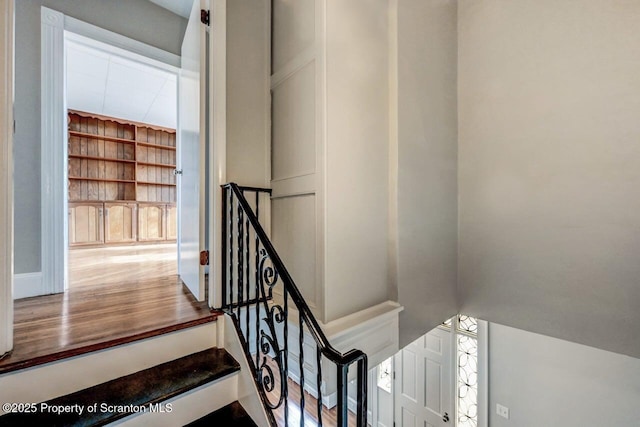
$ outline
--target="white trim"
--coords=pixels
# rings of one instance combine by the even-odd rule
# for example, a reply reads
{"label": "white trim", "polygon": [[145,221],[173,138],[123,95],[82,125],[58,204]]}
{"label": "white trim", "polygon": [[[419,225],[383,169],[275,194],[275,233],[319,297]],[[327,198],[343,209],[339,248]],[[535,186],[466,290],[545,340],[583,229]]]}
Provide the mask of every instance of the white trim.
{"label": "white trim", "polygon": [[[102,52],[102,53],[115,55],[138,62],[165,71],[175,74],[179,73],[180,67],[173,65],[175,59],[168,63],[159,60],[152,54],[158,49],[148,45],[142,44],[142,46],[146,46],[149,50],[149,56],[144,56],[145,49],[138,47],[136,51],[144,52],[142,54],[117,46],[108,44],[100,39],[93,39],[68,29],[66,24],[70,20],[80,23],[82,22],[65,16],[65,40]],[[140,43],[131,39],[131,43],[135,45]],[[177,57],[179,62],[181,57]],[[85,25],[91,26],[89,23]],[[99,30],[102,29],[95,27]]]}
{"label": "white trim", "polygon": [[125,50],[176,68],[180,68],[181,60],[179,56],[150,45],[104,29],[71,17],[62,15],[64,16],[64,29],[71,32],[99,42]]}
{"label": "white trim", "polygon": [[389,133],[388,156],[388,241],[388,280],[389,286],[392,290],[389,297],[393,299],[398,299],[399,240],[398,215],[399,142],[398,105],[398,0],[389,0],[389,44],[388,48],[389,56]]}
{"label": "white trim", "polygon": [[326,194],[328,189],[327,170],[328,146],[327,142],[328,128],[327,55],[327,25],[326,21],[327,9],[327,0],[317,0],[315,4],[315,47],[316,51],[315,66],[315,113],[316,173],[315,177],[316,219],[316,302],[319,308],[320,320],[326,321],[328,317],[326,303],[328,299],[328,287],[325,282],[328,268],[325,261],[329,258],[326,242],[328,238],[328,228],[326,223],[328,218],[328,210]]}
{"label": "white trim", "polygon": [[478,332],[477,336],[478,354],[478,422],[477,427],[489,427],[489,331],[488,322],[483,320],[478,319]]}
{"label": "white trim", "polygon": [[282,198],[296,196],[315,194],[315,173],[309,173],[287,178],[276,179],[271,181],[271,187],[273,190],[272,199]]}
{"label": "white trim", "polygon": [[41,11],[41,179],[41,219],[42,237],[41,258],[43,281],[43,289],[46,294],[63,292],[66,288],[67,278],[66,264],[67,251],[65,243],[68,227],[65,209],[67,205],[66,159],[67,155],[66,132],[66,123],[64,17],[62,13],[43,7]]}
{"label": "white trim", "polygon": [[180,57],[157,48],[70,17],[49,8],[41,7],[41,14],[41,212],[41,229],[42,295],[63,292],[68,285],[68,247],[67,243],[68,229],[67,206],[67,124],[65,60],[65,43],[66,39],[108,52],[114,52],[166,71],[177,73],[180,65]]}
{"label": "white trim", "polygon": [[13,141],[14,61],[14,0],[0,0],[0,166],[0,357],[12,350],[13,346],[13,235]]}
{"label": "white trim", "polygon": [[212,0],[210,16],[212,28],[210,32],[212,39],[209,44],[209,112],[210,116],[209,137],[210,144],[209,157],[210,172],[209,181],[209,234],[210,258],[215,276],[209,278],[209,306],[214,307],[221,307],[222,303],[221,250],[222,246],[221,227],[222,218],[221,211],[217,205],[222,199],[222,191],[220,186],[226,182],[226,43],[226,0]]}
{"label": "white trim", "polygon": [[296,73],[303,68],[314,61],[316,56],[315,48],[311,46],[296,56],[273,74],[271,76],[270,82],[271,90],[275,89],[285,81],[292,77]]}
{"label": "white trim", "polygon": [[14,287],[13,298],[14,300],[36,296],[45,295],[46,291],[43,287],[43,276],[41,272],[14,274]]}

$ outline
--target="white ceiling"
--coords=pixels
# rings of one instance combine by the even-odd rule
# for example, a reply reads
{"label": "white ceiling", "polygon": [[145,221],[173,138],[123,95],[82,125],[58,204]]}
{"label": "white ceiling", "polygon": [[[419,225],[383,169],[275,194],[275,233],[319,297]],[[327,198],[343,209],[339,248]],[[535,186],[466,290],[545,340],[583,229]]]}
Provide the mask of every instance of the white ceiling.
{"label": "white ceiling", "polygon": [[176,128],[177,120],[177,78],[175,74],[119,55],[115,52],[107,52],[68,40],[67,47],[67,108],[172,128]]}
{"label": "white ceiling", "polygon": [[149,0],[152,2],[176,14],[186,18],[189,18],[193,2],[193,0]]}

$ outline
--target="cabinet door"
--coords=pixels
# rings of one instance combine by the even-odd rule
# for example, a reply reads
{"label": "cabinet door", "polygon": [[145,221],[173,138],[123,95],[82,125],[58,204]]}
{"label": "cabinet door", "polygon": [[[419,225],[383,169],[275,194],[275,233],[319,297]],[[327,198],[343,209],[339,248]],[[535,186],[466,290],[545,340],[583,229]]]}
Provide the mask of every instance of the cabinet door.
{"label": "cabinet door", "polygon": [[166,228],[164,218],[165,204],[144,204],[140,203],[138,206],[138,241],[153,241],[166,240]]}
{"label": "cabinet door", "polygon": [[102,244],[104,240],[103,203],[91,203],[75,202],[69,204],[69,246],[76,246]]}
{"label": "cabinet door", "polygon": [[167,240],[177,240],[177,209],[176,205],[168,204],[166,208],[166,222]]}
{"label": "cabinet door", "polygon": [[137,237],[136,234],[136,214],[137,208],[135,203],[105,203],[105,243],[112,243],[135,242]]}

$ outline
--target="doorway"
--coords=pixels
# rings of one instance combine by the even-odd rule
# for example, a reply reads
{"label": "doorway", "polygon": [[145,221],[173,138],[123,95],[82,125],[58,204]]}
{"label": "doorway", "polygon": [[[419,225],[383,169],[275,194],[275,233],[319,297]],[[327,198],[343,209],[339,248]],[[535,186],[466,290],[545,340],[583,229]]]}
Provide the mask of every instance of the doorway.
{"label": "doorway", "polygon": [[178,69],[137,54],[69,32],[65,32],[65,68],[67,117],[68,233],[66,237],[68,252],[68,287],[115,284],[131,281],[168,278],[177,274],[177,208],[176,165],[177,89]]}
{"label": "doorway", "polygon": [[402,349],[394,356],[377,367],[378,379],[373,398],[376,403],[374,419],[378,427],[387,427],[392,424],[406,426],[429,426],[484,427],[488,426],[487,407],[488,343],[487,322],[465,315],[457,315],[442,324]]}

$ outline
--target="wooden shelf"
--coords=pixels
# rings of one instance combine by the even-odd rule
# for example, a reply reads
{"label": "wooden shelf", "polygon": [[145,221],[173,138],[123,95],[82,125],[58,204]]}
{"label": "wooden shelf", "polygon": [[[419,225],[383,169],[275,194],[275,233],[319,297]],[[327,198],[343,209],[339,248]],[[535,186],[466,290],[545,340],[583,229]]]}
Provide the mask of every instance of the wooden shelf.
{"label": "wooden shelf", "polygon": [[170,150],[175,151],[177,147],[173,146],[169,146],[154,144],[145,142],[137,141],[137,145],[142,146],[148,147],[155,148]]}
{"label": "wooden shelf", "polygon": [[79,200],[68,200],[69,203],[136,203],[136,200],[134,199],[111,200],[87,200],[81,199],[83,200],[77,199]]}
{"label": "wooden shelf", "polygon": [[[100,246],[116,244],[130,244],[138,242],[165,242],[175,240],[177,232],[177,208],[175,204],[177,193],[177,186],[171,172],[176,168],[176,140],[175,130],[156,128],[139,123],[129,123],[113,118],[78,112],[68,111],[68,144],[69,246]],[[109,178],[105,177],[118,177],[127,179]]]}
{"label": "wooden shelf", "polygon": [[107,136],[92,134],[82,132],[74,131],[69,130],[69,135],[78,137],[103,140],[126,143],[134,144],[137,142],[134,140]]}
{"label": "wooden shelf", "polygon": [[174,183],[162,183],[152,182],[142,181],[138,180],[137,183],[143,185],[151,185],[170,186],[176,186],[176,184]]}
{"label": "wooden shelf", "polygon": [[[134,180],[111,179],[109,178],[99,178],[81,177],[69,176],[68,178],[71,180],[85,180],[92,181],[107,182],[128,183],[136,183],[136,181]],[[169,185],[171,184],[166,184]]]}
{"label": "wooden shelf", "polygon": [[136,163],[136,161],[135,160],[125,159],[120,159],[104,157],[94,156],[85,155],[69,154],[69,158],[73,158],[88,159],[93,160],[108,161],[113,162],[132,163]]}
{"label": "wooden shelf", "polygon": [[139,161],[137,163],[138,165],[153,166],[170,168],[175,169],[176,165],[168,164],[156,163]]}

